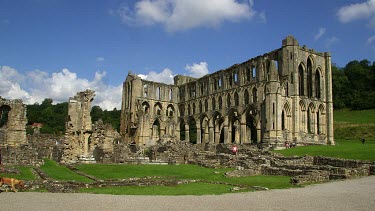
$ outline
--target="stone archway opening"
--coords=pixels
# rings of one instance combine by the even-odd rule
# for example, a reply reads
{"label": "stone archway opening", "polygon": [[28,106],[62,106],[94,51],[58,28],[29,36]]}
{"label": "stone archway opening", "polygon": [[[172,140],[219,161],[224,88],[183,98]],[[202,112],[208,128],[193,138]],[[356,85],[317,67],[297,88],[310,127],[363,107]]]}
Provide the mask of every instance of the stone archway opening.
{"label": "stone archway opening", "polygon": [[2,128],[2,127],[7,125],[8,121],[9,113],[11,109],[10,106],[6,105],[2,105],[0,108],[0,128]]}
{"label": "stone archway opening", "polygon": [[247,112],[246,115],[246,124],[247,132],[249,140],[250,143],[255,144],[259,142],[257,134],[256,121],[254,116],[249,112]]}
{"label": "stone archway opening", "polygon": [[181,141],[185,141],[186,140],[185,136],[186,138],[186,131],[185,133],[186,128],[185,127],[185,123],[183,119],[181,119],[179,125],[180,123],[180,139]]}
{"label": "stone archway opening", "polygon": [[159,140],[160,138],[160,123],[158,119],[157,119],[153,122],[152,129],[152,138],[155,140]]}
{"label": "stone archway opening", "polygon": [[197,143],[197,126],[196,121],[191,115],[188,120],[189,128],[189,142],[195,144]]}

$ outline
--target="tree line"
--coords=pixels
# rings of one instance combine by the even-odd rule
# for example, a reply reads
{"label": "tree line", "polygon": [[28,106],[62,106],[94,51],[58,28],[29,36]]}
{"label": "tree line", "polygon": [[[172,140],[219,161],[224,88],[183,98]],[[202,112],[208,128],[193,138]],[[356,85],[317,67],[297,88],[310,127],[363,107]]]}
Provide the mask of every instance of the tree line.
{"label": "tree line", "polygon": [[341,68],[337,67],[334,64],[332,67],[333,104],[334,108],[339,109],[349,109],[356,110],[375,109],[375,62],[371,63],[370,61],[366,60],[359,61],[355,60],[348,63],[345,67]]}
{"label": "tree line", "polygon": [[[43,125],[40,129],[40,133],[45,133],[61,135],[65,132],[65,124],[67,120],[68,112],[68,102],[58,103],[53,106],[53,100],[47,97],[41,104],[37,103],[31,105],[27,105],[27,114],[28,124],[26,129],[28,134],[34,133],[34,130],[32,126],[35,123],[40,123]],[[116,109],[111,111],[103,110],[98,106],[93,106],[91,111],[91,115],[92,123],[94,123],[100,119],[102,119],[103,123],[108,123],[112,125],[118,132],[120,128],[120,117],[121,111]]]}

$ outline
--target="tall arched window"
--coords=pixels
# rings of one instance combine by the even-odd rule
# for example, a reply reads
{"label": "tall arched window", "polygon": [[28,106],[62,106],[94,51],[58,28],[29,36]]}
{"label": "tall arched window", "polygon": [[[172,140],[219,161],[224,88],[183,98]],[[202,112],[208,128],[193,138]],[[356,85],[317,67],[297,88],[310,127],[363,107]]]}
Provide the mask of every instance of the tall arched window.
{"label": "tall arched window", "polygon": [[230,108],[231,106],[231,96],[228,92],[227,97],[227,107]]}
{"label": "tall arched window", "polygon": [[321,98],[321,94],[320,79],[320,74],[319,69],[316,70],[315,79],[315,90],[316,98],[320,99]]}
{"label": "tall arched window", "polygon": [[172,100],[172,93],[173,93],[171,88],[169,91],[169,100]]}
{"label": "tall arched window", "polygon": [[239,106],[239,97],[236,91],[234,95],[235,106]]}
{"label": "tall arched window", "polygon": [[312,62],[310,58],[308,58],[307,63],[307,85],[308,83],[307,89],[308,93],[308,97],[312,97],[313,88],[312,71]]}
{"label": "tall arched window", "polygon": [[219,96],[218,103],[219,109],[222,109],[222,98],[223,97]]}
{"label": "tall arched window", "polygon": [[247,105],[250,103],[249,100],[249,93],[247,89],[244,91],[244,104]]}
{"label": "tall arched window", "polygon": [[298,78],[299,82],[298,80],[299,84],[298,84],[299,86],[299,94],[300,96],[304,96],[304,70],[302,64],[300,64],[299,67],[299,76]]}
{"label": "tall arched window", "polygon": [[212,101],[212,110],[216,110],[216,106],[215,99],[213,96]]}
{"label": "tall arched window", "polygon": [[157,87],[156,90],[156,99],[159,100],[160,100],[160,87]]}
{"label": "tall arched window", "polygon": [[256,103],[258,98],[257,95],[257,89],[254,87],[252,91],[253,103]]}
{"label": "tall arched window", "polygon": [[205,103],[205,112],[209,111],[208,110],[208,102],[206,98]]}
{"label": "tall arched window", "polygon": [[250,82],[251,76],[251,69],[250,68],[246,68],[246,81]]}
{"label": "tall arched window", "polygon": [[285,130],[285,113],[283,109],[282,114],[281,124],[282,130]]}

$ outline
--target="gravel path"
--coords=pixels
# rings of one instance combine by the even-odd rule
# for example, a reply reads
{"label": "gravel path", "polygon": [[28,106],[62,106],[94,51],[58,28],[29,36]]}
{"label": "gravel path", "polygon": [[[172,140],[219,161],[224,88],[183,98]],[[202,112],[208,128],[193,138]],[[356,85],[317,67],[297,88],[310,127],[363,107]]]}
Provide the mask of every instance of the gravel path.
{"label": "gravel path", "polygon": [[233,210],[237,211],[242,210],[338,210],[342,211],[349,210],[375,210],[375,176],[371,176],[357,179],[333,182],[324,184],[315,185],[304,188],[300,188],[241,193],[220,195],[216,196],[212,195],[202,196],[122,196],[95,194],[73,194],[51,193],[32,193],[28,192],[12,193],[0,193],[0,210],[50,210],[54,211],[61,210],[130,210],[134,211],[139,210],[227,210]]}

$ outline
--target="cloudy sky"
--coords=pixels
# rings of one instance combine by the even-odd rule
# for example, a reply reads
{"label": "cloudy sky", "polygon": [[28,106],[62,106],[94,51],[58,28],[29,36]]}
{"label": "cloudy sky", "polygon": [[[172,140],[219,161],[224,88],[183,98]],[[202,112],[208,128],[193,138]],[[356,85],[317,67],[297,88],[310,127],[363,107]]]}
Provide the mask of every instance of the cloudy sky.
{"label": "cloudy sky", "polygon": [[121,102],[122,83],[130,71],[150,80],[172,83],[173,75],[182,74],[197,77],[220,70],[281,47],[281,40],[288,35],[294,35],[301,45],[305,45],[318,51],[331,52],[333,63],[343,67],[348,61],[367,59],[375,62],[375,0],[316,0],[312,1],[296,0],[134,0],[0,0],[0,97],[11,99],[21,99],[28,104],[39,102],[46,98],[51,98],[57,103],[66,101],[77,92],[88,88],[96,91],[96,96],[93,103],[107,109],[120,108]]}

